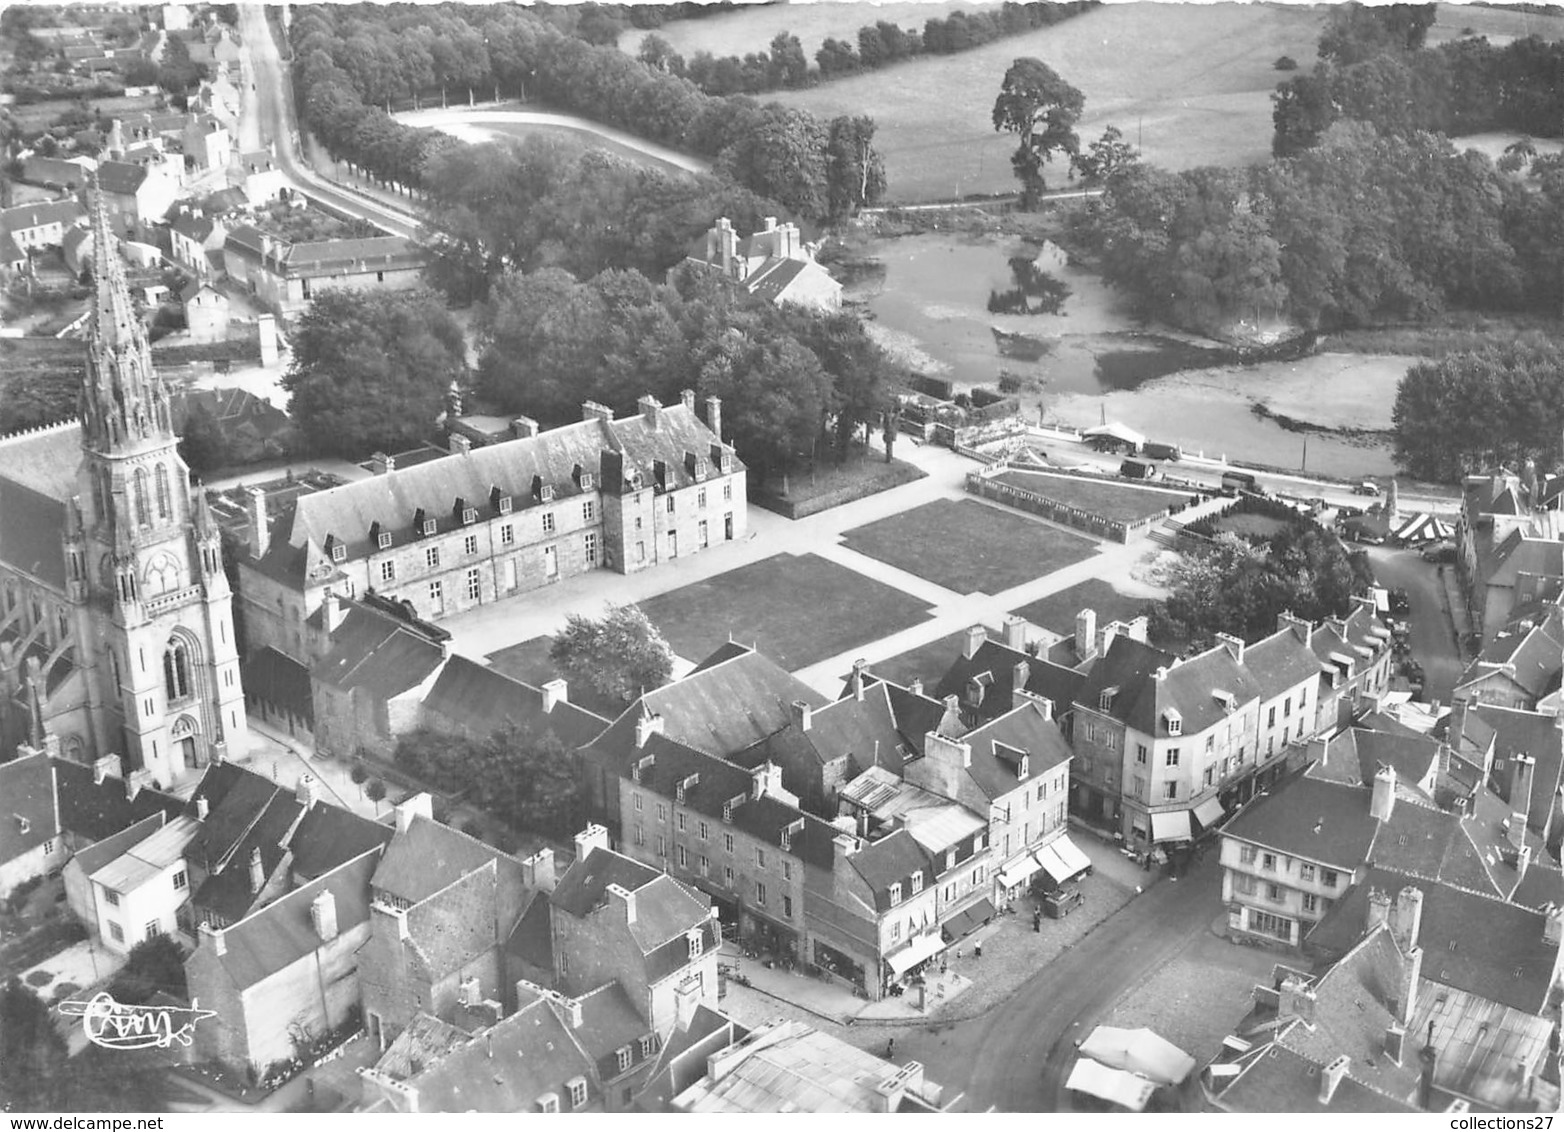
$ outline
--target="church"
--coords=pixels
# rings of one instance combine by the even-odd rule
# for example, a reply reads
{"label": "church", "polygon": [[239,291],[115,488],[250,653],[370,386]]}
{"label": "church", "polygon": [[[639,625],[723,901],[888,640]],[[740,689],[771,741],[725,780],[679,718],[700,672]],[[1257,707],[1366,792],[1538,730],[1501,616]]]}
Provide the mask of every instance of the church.
{"label": "church", "polygon": [[78,420],[0,439],[0,758],[21,741],[39,742],[46,731],[58,736],[63,754],[83,762],[113,753],[157,788],[176,791],[195,782],[209,762],[246,753],[248,737],[228,582],[222,565],[219,529],[178,452],[169,391],[153,365],[149,341],[134,308],[101,193],[94,184],[91,195],[94,287]]}

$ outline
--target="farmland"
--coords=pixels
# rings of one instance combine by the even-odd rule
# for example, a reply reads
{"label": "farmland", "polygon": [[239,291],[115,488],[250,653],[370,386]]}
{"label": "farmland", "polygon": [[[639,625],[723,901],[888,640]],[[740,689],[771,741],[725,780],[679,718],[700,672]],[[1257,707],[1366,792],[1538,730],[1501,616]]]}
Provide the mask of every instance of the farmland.
{"label": "farmland", "polygon": [[644,36],[656,33],[687,58],[700,50],[719,56],[742,55],[766,49],[774,36],[785,31],[797,36],[810,60],[826,38],[833,37],[855,43],[858,28],[882,20],[909,29],[920,28],[928,18],[945,17],[957,11],[972,13],[999,8],[999,3],[894,3],[878,4],[825,2],[796,5],[776,4],[725,13],[696,20],[675,20],[651,32],[629,29],[619,37],[620,49],[635,55]]}
{"label": "farmland", "polygon": [[1564,37],[1564,13],[1546,14],[1465,4],[1439,3],[1436,24],[1428,32],[1427,42],[1431,45],[1461,38],[1466,29],[1498,45],[1533,34],[1549,40]]}
{"label": "farmland", "polygon": [[[1273,61],[1284,53],[1304,63],[1312,59],[1324,12],[1313,8],[1228,4],[1199,5],[1137,3],[1105,6],[1055,26],[1008,38],[962,54],[925,59],[799,91],[767,96],[827,117],[843,113],[869,113],[880,126],[875,143],[885,159],[891,200],[909,202],[946,198],[968,193],[1013,191],[1015,183],[1009,162],[1015,138],[993,132],[989,115],[1005,69],[1018,56],[1038,56],[1086,94],[1086,108],[1078,132],[1087,140],[1113,123],[1133,142],[1139,137],[1146,160],[1175,170],[1210,164],[1238,165],[1263,161],[1269,156],[1272,130],[1270,93],[1282,76]],[[1063,181],[1064,169],[1050,168],[1050,182]]]}

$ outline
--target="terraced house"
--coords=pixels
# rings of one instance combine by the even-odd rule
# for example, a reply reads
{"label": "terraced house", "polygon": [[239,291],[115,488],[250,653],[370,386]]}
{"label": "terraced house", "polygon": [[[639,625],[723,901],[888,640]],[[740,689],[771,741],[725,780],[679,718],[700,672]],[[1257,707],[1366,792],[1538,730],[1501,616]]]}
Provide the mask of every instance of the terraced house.
{"label": "terraced house", "polygon": [[643,397],[638,415],[615,420],[608,408],[588,402],[577,423],[491,445],[461,449],[450,456],[299,497],[274,518],[269,516],[263,491],[252,489],[248,552],[238,558],[239,594],[250,650],[270,646],[302,663],[308,660],[306,621],[323,605],[328,590],[351,598],[371,590],[383,597],[410,603],[419,617],[433,621],[598,568],[629,574],[745,536],[745,470],[729,446],[720,443],[720,403],[708,399],[705,423],[696,416],[694,393],[669,407]]}

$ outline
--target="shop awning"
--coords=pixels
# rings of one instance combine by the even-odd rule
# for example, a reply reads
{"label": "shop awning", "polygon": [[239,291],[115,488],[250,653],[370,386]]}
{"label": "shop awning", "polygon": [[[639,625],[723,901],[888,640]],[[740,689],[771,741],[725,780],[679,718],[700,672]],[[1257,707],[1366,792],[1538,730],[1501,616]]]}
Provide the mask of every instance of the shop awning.
{"label": "shop awning", "polygon": [[1146,1027],[1131,1029],[1098,1025],[1079,1047],[1081,1056],[1094,1059],[1111,1068],[1128,1071],[1163,1085],[1176,1085],[1184,1081],[1195,1068],[1195,1060],[1178,1047]]}
{"label": "shop awning", "polygon": [[1005,889],[1013,888],[1026,882],[1042,865],[1030,854],[1021,857],[1009,864],[999,872],[999,879],[1001,884]]}
{"label": "shop awning", "polygon": [[1091,861],[1066,837],[1061,837],[1039,849],[1036,854],[1039,864],[1056,884],[1061,885],[1091,868]]}
{"label": "shop awning", "polygon": [[1173,841],[1188,841],[1192,839],[1189,810],[1174,810],[1176,811],[1156,812],[1151,813],[1152,839],[1154,843]]}
{"label": "shop awning", "polygon": [[1103,1065],[1087,1057],[1082,1057],[1077,1060],[1066,1082],[1066,1089],[1083,1092],[1136,1112],[1143,1111],[1157,1087],[1153,1082],[1135,1074]]}
{"label": "shop awning", "polygon": [[946,939],[952,941],[961,939],[975,931],[995,915],[995,909],[989,898],[984,898],[951,918],[942,927],[942,932]]}
{"label": "shop awning", "polygon": [[928,933],[915,939],[907,946],[887,957],[886,961],[896,976],[903,975],[914,966],[930,958],[944,948],[944,942],[938,933]]}
{"label": "shop awning", "polygon": [[1194,810],[1194,816],[1205,830],[1213,828],[1216,822],[1220,821],[1225,811],[1218,797],[1212,796],[1198,804]]}

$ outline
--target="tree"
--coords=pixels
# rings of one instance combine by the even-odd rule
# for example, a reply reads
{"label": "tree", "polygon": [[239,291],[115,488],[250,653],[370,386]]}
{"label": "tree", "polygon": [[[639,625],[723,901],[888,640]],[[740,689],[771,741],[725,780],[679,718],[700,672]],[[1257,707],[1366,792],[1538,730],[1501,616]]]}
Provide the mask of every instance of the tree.
{"label": "tree", "polygon": [[394,451],[420,441],[433,426],[451,382],[464,376],[465,341],[460,327],[434,296],[426,292],[375,293],[328,290],[317,295],[298,322],[293,364],[281,383],[290,394],[289,413],[314,449],[358,460],[376,450]]}
{"label": "tree", "polygon": [[66,1096],[67,1054],[65,1043],[54,1028],[54,1020],[47,1005],[18,978],[12,977],[0,992],[0,1111],[42,1112],[62,1110]]}
{"label": "tree", "polygon": [[656,70],[675,75],[683,75],[685,71],[685,61],[666,39],[656,34],[649,34],[643,38],[637,56],[640,61]]}
{"label": "tree", "polygon": [[183,949],[172,936],[157,934],[142,940],[131,949],[125,964],[108,990],[118,1002],[128,1004],[146,1003],[160,992],[182,1000],[187,994]]}
{"label": "tree", "polygon": [[1012,165],[1021,183],[1023,207],[1034,207],[1045,188],[1043,167],[1053,153],[1061,152],[1074,156],[1080,148],[1075,126],[1084,108],[1084,94],[1064,80],[1049,66],[1036,58],[1017,58],[1006,73],[992,112],[994,129],[1019,135],[1019,146],[1012,158]]}
{"label": "tree", "polygon": [[716,167],[722,172],[755,191],[778,201],[789,211],[809,217],[820,217],[827,213],[828,195],[826,151],[829,131],[810,114],[772,104],[761,109],[749,129],[719,156]]}
{"label": "tree", "polygon": [[772,85],[794,88],[807,86],[809,75],[808,61],[798,37],[785,31],[776,35],[771,42],[769,56]]}
{"label": "tree", "polygon": [[595,620],[575,613],[568,615],[566,626],[554,639],[549,658],[568,681],[588,688],[626,706],[642,693],[665,685],[672,675],[673,651],[638,605],[609,605],[604,617]]}
{"label": "tree", "polygon": [[234,463],[222,425],[210,407],[198,401],[186,415],[179,446],[180,454],[192,471],[203,476],[227,464]]}
{"label": "tree", "polygon": [[378,805],[387,795],[387,787],[383,781],[377,779],[370,782],[365,789],[366,796],[375,804],[378,812]]}
{"label": "tree", "polygon": [[846,219],[862,208],[877,204],[887,187],[883,161],[872,145],[876,127],[873,119],[866,115],[842,115],[830,121],[826,156],[827,204],[829,217],[839,220]]}
{"label": "tree", "polygon": [[1088,146],[1086,152],[1075,155],[1072,160],[1074,168],[1089,182],[1103,181],[1114,174],[1128,168],[1139,160],[1139,152],[1124,140],[1121,131],[1115,126],[1107,126],[1102,135]]}

